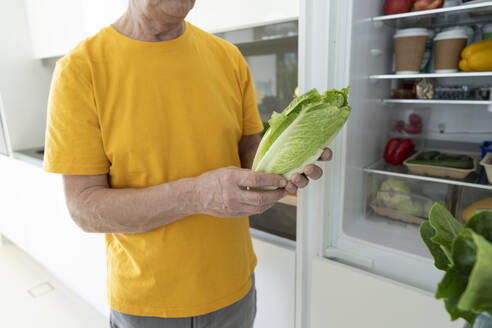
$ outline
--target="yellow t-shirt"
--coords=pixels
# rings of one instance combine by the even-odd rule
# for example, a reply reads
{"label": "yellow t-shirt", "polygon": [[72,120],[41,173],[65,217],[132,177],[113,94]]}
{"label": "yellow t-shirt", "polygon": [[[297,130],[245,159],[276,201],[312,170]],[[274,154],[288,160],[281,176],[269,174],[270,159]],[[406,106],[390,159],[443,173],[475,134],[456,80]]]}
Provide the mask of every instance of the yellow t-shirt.
{"label": "yellow t-shirt", "polygon": [[[186,22],[185,32],[177,39],[161,42],[144,42],[127,38],[110,26],[84,41],[56,64],[50,95],[44,170],[64,174],[109,174],[111,188],[144,187],[165,183],[187,177],[195,177],[207,171],[228,166],[240,166],[238,144],[242,136],[258,133],[263,128],[256,105],[251,75],[246,62],[236,47]],[[106,234],[108,299],[111,307],[123,313],[145,316],[176,317],[196,316],[218,310],[242,298],[251,287],[251,275],[257,263],[251,241],[248,218],[223,219],[206,215],[193,215],[146,233],[136,234]]]}

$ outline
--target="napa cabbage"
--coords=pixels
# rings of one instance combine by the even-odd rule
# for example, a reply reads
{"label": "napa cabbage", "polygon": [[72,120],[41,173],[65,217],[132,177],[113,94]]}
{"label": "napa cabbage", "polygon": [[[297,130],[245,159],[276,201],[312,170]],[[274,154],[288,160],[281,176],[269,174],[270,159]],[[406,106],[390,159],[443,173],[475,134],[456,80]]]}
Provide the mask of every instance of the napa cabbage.
{"label": "napa cabbage", "polygon": [[305,166],[315,162],[323,151],[324,147],[333,140],[348,119],[351,109],[347,100],[349,88],[339,90],[329,90],[322,94],[313,89],[296,98],[280,113],[274,111],[268,123],[270,127],[265,133],[258,148],[252,167],[253,171],[278,174],[290,179],[294,173],[302,173]]}

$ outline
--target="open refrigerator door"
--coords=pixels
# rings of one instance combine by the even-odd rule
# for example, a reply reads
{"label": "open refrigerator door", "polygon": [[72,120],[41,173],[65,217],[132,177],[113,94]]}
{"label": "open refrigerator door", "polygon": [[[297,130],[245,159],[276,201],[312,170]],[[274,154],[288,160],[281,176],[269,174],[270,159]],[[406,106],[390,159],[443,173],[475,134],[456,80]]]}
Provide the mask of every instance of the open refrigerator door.
{"label": "open refrigerator door", "polygon": [[[458,68],[462,49],[484,39],[487,25],[492,23],[492,1],[451,6],[429,10],[382,16],[384,0],[352,1],[336,0],[323,5],[319,0],[304,6],[307,16],[300,26],[307,39],[300,43],[301,92],[313,87],[339,88],[351,85],[349,102],[353,109],[345,129],[331,145],[334,155],[333,161],[325,166],[325,177],[322,183],[313,185],[307,192],[301,194],[300,211],[302,219],[298,226],[298,235],[303,239],[297,250],[300,261],[317,254],[411,286],[432,292],[442,277],[419,234],[419,224],[426,220],[431,205],[436,202],[443,204],[463,223],[469,213],[492,208],[492,188],[479,161],[491,150],[488,141],[492,140],[492,119],[491,104],[492,70]],[[384,154],[390,139],[397,139],[393,148],[398,154]],[[397,45],[402,35],[410,39],[412,44]],[[323,23],[318,12],[329,13],[329,19]],[[407,139],[407,147],[397,146]],[[411,61],[417,62],[418,67],[411,67]],[[452,41],[442,45],[441,40]],[[301,270],[299,274],[309,275]]]}

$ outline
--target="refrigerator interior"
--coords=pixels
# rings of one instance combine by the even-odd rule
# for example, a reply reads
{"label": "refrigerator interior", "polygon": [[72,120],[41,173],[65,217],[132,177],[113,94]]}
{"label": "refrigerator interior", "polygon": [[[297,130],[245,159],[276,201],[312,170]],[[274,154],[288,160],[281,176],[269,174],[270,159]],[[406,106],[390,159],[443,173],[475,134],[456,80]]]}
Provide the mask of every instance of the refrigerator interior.
{"label": "refrigerator interior", "polygon": [[[399,79],[370,79],[372,75],[393,74],[393,38],[396,28],[387,24],[373,22],[371,18],[382,15],[383,0],[353,1],[350,59],[350,82],[351,88],[350,101],[353,111],[347,125],[345,139],[345,157],[342,164],[345,169],[340,196],[343,206],[335,220],[336,231],[325,231],[336,247],[370,259],[369,270],[415,286],[431,290],[441,275],[432,266],[431,256],[420,237],[418,221],[411,223],[389,217],[376,212],[371,205],[383,183],[391,178],[405,184],[413,193],[445,204],[454,213],[464,192],[473,199],[475,194],[492,196],[492,186],[475,188],[471,183],[465,187],[457,183],[409,175],[403,166],[394,169],[384,163],[383,155],[386,142],[392,137],[402,137],[391,131],[396,117],[416,111],[425,119],[422,133],[417,136],[410,136],[416,145],[416,149],[434,149],[442,151],[456,151],[467,154],[479,154],[481,142],[492,139],[492,115],[487,106],[444,104],[391,103],[382,100],[392,98],[392,90],[403,82]],[[436,78],[432,80],[435,85],[491,85],[492,75],[480,77]],[[432,29],[432,22],[426,20],[427,27]],[[492,14],[488,16],[492,23]]]}

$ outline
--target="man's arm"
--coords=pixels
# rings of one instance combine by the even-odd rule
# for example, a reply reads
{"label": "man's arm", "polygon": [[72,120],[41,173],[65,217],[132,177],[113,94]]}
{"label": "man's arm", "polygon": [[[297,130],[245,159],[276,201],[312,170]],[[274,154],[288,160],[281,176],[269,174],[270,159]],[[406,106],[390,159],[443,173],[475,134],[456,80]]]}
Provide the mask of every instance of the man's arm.
{"label": "man's arm", "polygon": [[[143,233],[168,224],[193,214],[205,214],[221,217],[240,217],[261,213],[270,208],[288,192],[294,192],[308,184],[308,178],[317,179],[323,174],[317,165],[307,165],[303,175],[295,174],[289,182],[279,175],[250,172],[250,168],[260,140],[258,135],[244,136],[239,143],[239,151],[243,169],[233,167],[223,168],[207,172],[195,178],[188,178],[145,188],[130,188],[114,189],[109,186],[107,175],[63,175],[66,202],[73,220],[86,232],[112,233]],[[278,186],[278,190],[245,190],[245,187],[260,187],[262,186]],[[329,160],[332,152],[327,148],[319,160]]]}
{"label": "man's arm", "polygon": [[[286,195],[285,186],[287,182],[282,176],[272,174],[254,173],[249,170],[232,167],[228,167],[207,172],[198,177],[183,179],[146,188],[130,188],[116,189],[110,188],[107,175],[63,175],[67,205],[73,220],[86,232],[113,233],[140,233],[152,230],[193,214],[206,214],[221,217],[240,217],[261,213],[275,204],[278,200]],[[276,186],[281,188],[273,191],[251,190],[244,190],[249,186],[253,187],[268,186]]]}

